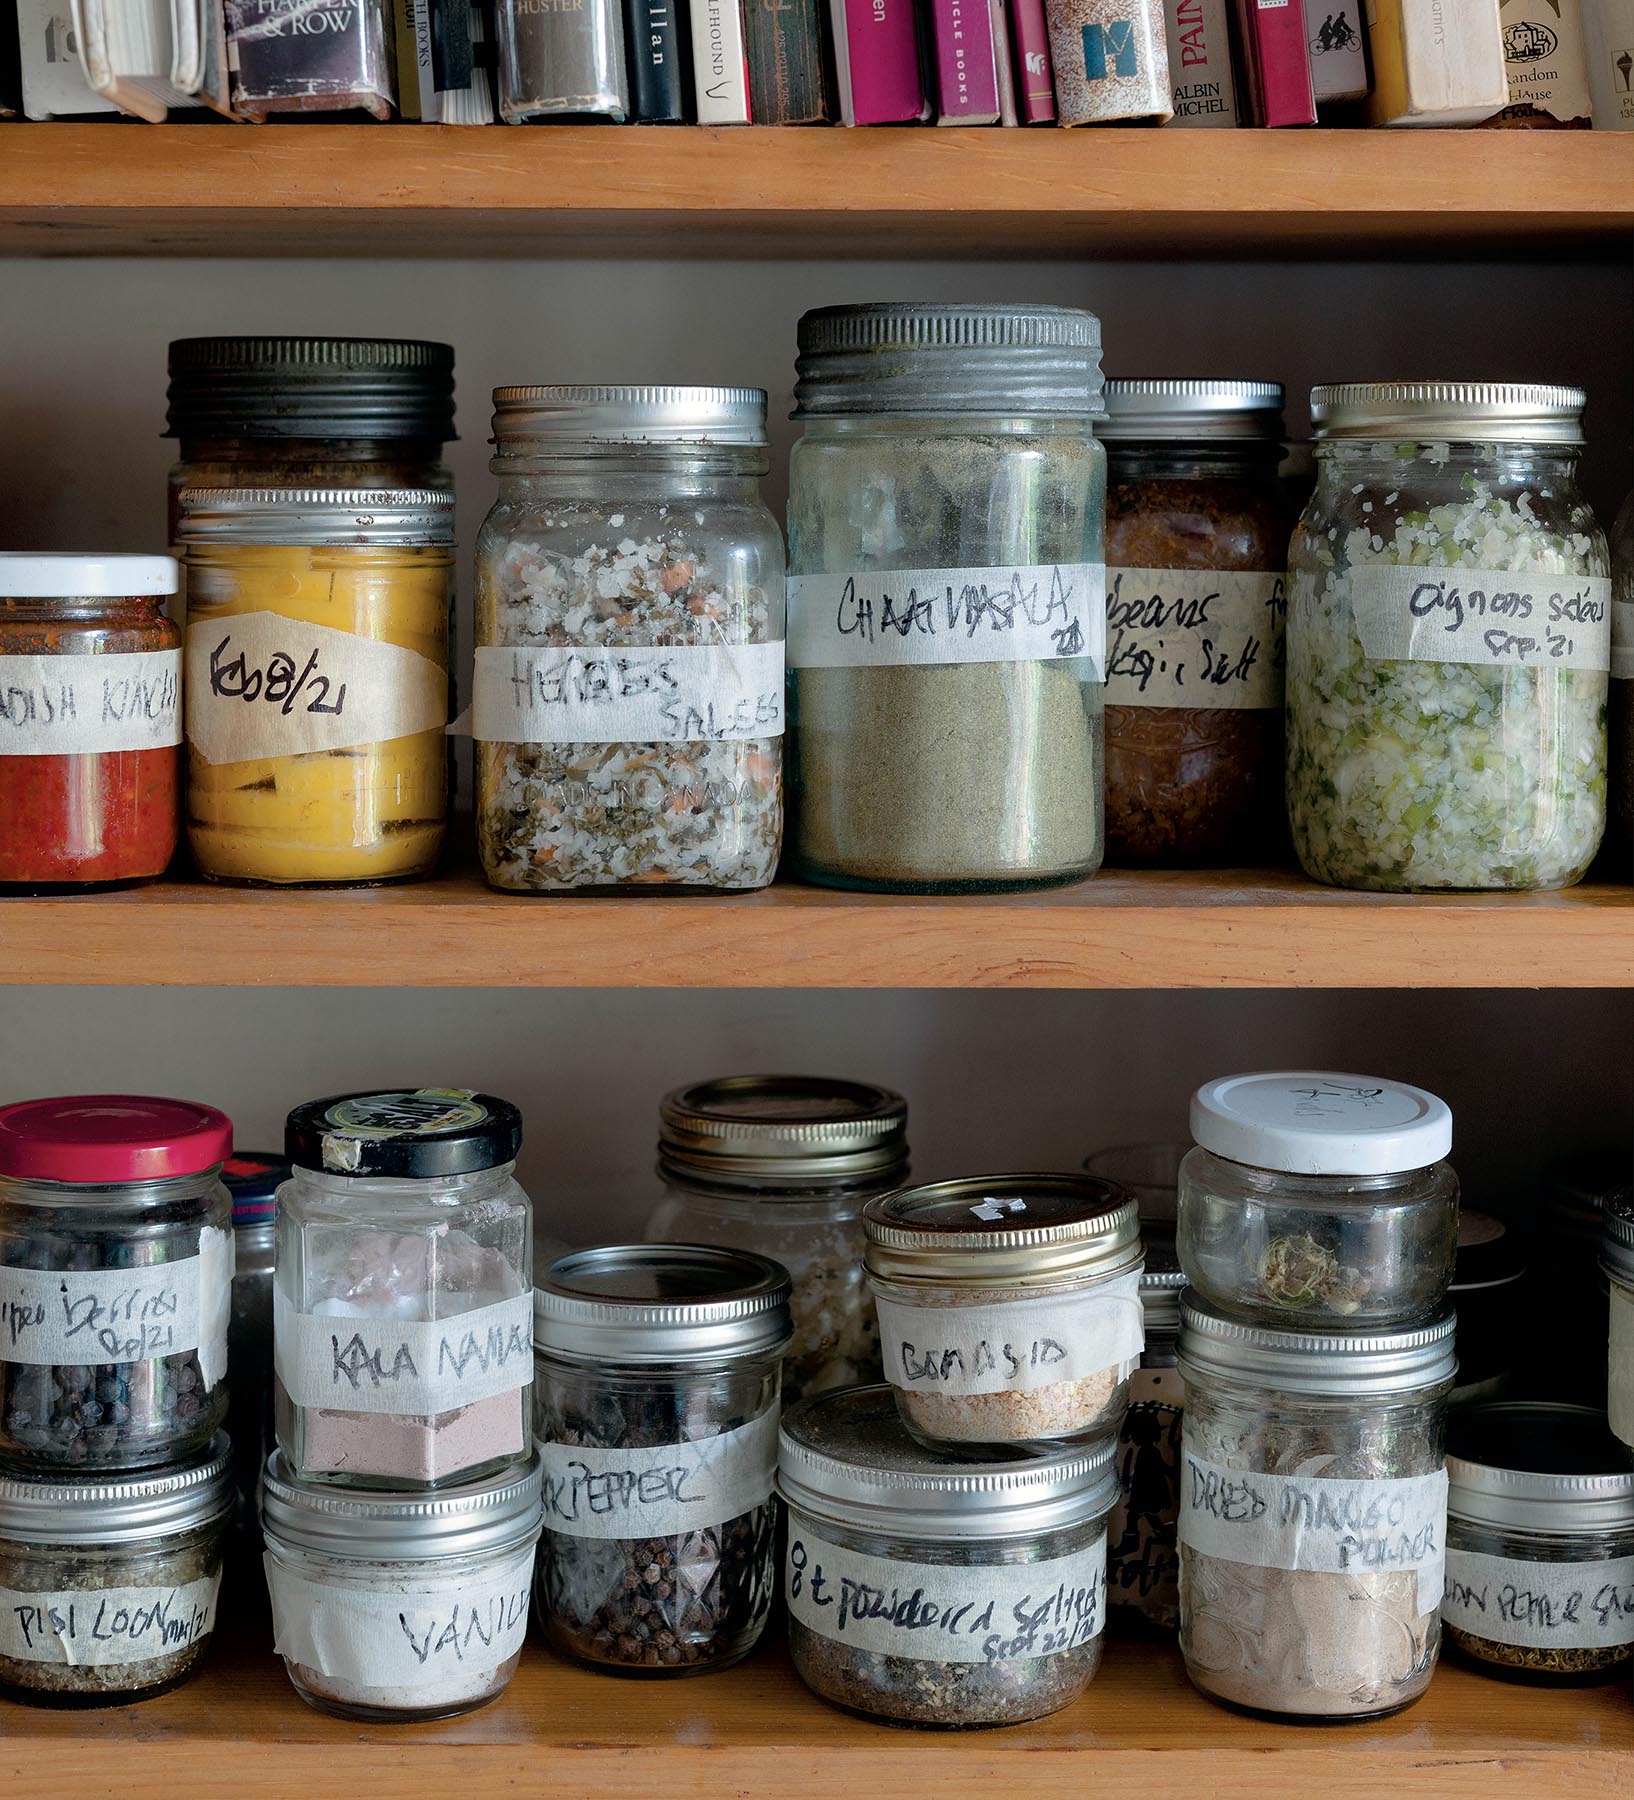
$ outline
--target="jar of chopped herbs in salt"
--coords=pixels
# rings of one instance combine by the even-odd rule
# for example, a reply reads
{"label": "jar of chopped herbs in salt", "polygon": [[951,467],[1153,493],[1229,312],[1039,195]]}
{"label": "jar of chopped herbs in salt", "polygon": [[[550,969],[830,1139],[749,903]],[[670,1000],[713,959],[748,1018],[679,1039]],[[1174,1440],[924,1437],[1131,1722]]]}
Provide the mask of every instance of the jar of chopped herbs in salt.
{"label": "jar of chopped herbs in salt", "polygon": [[1287,632],[1288,810],[1295,847],[1308,874],[1337,886],[1382,890],[1559,888],[1582,878],[1606,826],[1607,704],[1611,603],[1607,542],[1576,485],[1585,395],[1556,386],[1453,382],[1350,384],[1313,391],[1319,483],[1291,544]]}

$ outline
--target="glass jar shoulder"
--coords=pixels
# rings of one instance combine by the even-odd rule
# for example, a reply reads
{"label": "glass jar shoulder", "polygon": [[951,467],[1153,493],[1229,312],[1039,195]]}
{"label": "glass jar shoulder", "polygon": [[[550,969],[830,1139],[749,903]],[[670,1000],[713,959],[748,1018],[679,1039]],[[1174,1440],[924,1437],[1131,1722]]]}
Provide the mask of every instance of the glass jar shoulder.
{"label": "glass jar shoulder", "polygon": [[1444,1382],[1396,1397],[1294,1397],[1190,1367],[1182,1354],[1180,1366],[1186,1385],[1183,1437],[1186,1456],[1227,1470],[1306,1479],[1365,1481],[1434,1475],[1444,1467],[1445,1410],[1450,1383]]}
{"label": "glass jar shoulder", "polygon": [[139,653],[180,647],[180,632],[154,600],[93,601],[21,600],[0,599],[0,655],[38,656]]}

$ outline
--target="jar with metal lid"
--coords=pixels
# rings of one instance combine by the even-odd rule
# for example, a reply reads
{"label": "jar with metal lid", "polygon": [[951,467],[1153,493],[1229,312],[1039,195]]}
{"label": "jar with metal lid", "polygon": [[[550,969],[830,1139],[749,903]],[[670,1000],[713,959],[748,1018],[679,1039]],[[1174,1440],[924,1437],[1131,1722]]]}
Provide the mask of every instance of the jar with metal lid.
{"label": "jar with metal lid", "polygon": [[215,1625],[227,1527],[234,1503],[227,1439],[218,1434],[201,1455],[153,1471],[68,1479],[14,1474],[0,1477],[0,1689],[11,1699],[58,1707],[94,1707],[127,1704],[170,1691],[188,1677],[208,1647]]}
{"label": "jar with metal lid", "polygon": [[187,1102],[121,1095],[42,1099],[0,1107],[0,1433],[0,1460],[15,1470],[48,1473],[136,1469],[198,1456],[225,1420],[228,1325],[234,1261],[229,1201],[220,1170],[231,1150],[232,1123],[216,1109]]}
{"label": "jar with metal lid", "polygon": [[1630,1450],[1634,1450],[1634,1200],[1627,1192],[1608,1196],[1602,1214],[1601,1266],[1609,1291],[1607,1378],[1609,1428]]}
{"label": "jar with metal lid", "polygon": [[409,1723],[457,1716],[482,1706],[503,1692],[517,1669],[526,1636],[535,1554],[540,1532],[540,1471],[537,1456],[430,1494],[345,1490],[300,1478],[280,1451],[269,1461],[264,1484],[263,1525],[275,1644],[297,1693],[320,1712],[377,1723]]}
{"label": "jar with metal lid", "polygon": [[668,386],[503,387],[494,392],[494,469],[500,492],[478,538],[473,726],[479,847],[488,881],[505,890],[552,892],[589,888],[747,890],[767,885],[776,868],[783,834],[784,555],[781,533],[759,490],[768,466],[764,392],[751,388]]}
{"label": "jar with metal lid", "polygon": [[1452,1114],[1439,1098],[1405,1083],[1331,1072],[1286,1071],[1216,1079],[1199,1088],[1190,1105],[1194,1147],[1180,1169],[1178,1253],[1188,1280],[1204,1300],[1230,1314],[1308,1329],[1365,1330],[1419,1320],[1442,1308],[1455,1266],[1459,1192],[1457,1178],[1443,1159],[1451,1147]]}
{"label": "jar with metal lid", "polygon": [[200,871],[213,879],[274,884],[372,883],[426,874],[442,850],[448,786],[449,616],[454,546],[452,495],[419,490],[306,489],[187,490],[180,528],[189,577],[187,733],[189,842]]}
{"label": "jar with metal lid", "polygon": [[1231,1320],[1189,1295],[1182,1303],[1178,1364],[1186,1386],[1179,1515],[1181,1647],[1193,1684],[1210,1697],[1275,1717],[1348,1720],[1387,1715],[1415,1701],[1428,1685],[1439,1649],[1448,1493],[1443,1451],[1446,1404],[1455,1366],[1452,1313],[1405,1329],[1372,1332],[1278,1329]]}
{"label": "jar with metal lid", "polygon": [[292,1175],[292,1165],[281,1155],[236,1151],[223,1167],[223,1180],[231,1200],[235,1255],[228,1351],[233,1372],[227,1422],[240,1501],[240,1523],[253,1524],[258,1514],[260,1478],[275,1442],[273,1415],[273,1305],[276,1192]]}
{"label": "jar with metal lid", "polygon": [[904,1430],[888,1387],[839,1391],[806,1401],[785,1416],[780,1436],[778,1488],[789,1509],[784,1581],[790,1649],[800,1677],[825,1700],[896,1723],[948,1727],[1004,1725],[1044,1717],[1079,1699],[1099,1666],[1105,1616],[1106,1519],[1117,1489],[1109,1440],[1049,1455],[974,1464],[927,1449]]}
{"label": "jar with metal lid", "polygon": [[462,1088],[355,1093],[307,1103],[288,1115],[285,1148],[295,1170],[277,1196],[274,1313],[275,1414],[278,1442],[291,1474],[320,1481],[407,1489],[469,1479],[502,1469],[527,1451],[531,1380],[531,1203],[513,1175],[522,1133],[520,1113],[506,1101]]}
{"label": "jar with metal lid", "polygon": [[151,879],[164,873],[176,850],[179,829],[182,720],[180,634],[160,609],[177,587],[177,566],[171,557],[0,552],[0,884],[77,886]]}
{"label": "jar with metal lid", "polygon": [[1456,1314],[1459,1358],[1458,1383],[1451,1397],[1452,1406],[1497,1399],[1507,1393],[1519,1350],[1529,1366],[1534,1358],[1534,1338],[1517,1344],[1516,1319],[1526,1316],[1525,1286],[1527,1271],[1515,1231],[1504,1219],[1469,1207],[1460,1207],[1454,1275],[1448,1296]]}
{"label": "jar with metal lid", "polygon": [[1557,888],[1581,879],[1605,829],[1610,598],[1607,542],[1576,485],[1585,395],[1575,388],[1482,383],[1373,383],[1316,388],[1312,397],[1320,481],[1291,542],[1287,639],[1288,811],[1296,852],[1309,875],[1337,886],[1384,890]]}
{"label": "jar with metal lid", "polygon": [[1102,859],[1105,454],[1091,430],[1102,411],[1099,320],[1080,309],[1009,305],[885,304],[820,308],[800,320],[796,415],[805,425],[789,469],[790,617],[797,853],[801,874],[819,883],[875,891],[1001,891],[1076,882],[1092,874]]}
{"label": "jar with metal lid", "polygon": [[776,1467],[781,1362],[790,1342],[790,1277],[775,1261],[751,1253],[701,1245],[634,1244],[575,1251],[549,1266],[535,1295],[535,1439],[543,1458],[545,1533],[538,1575],[538,1609],[552,1647],[594,1667],[624,1674],[662,1676],[711,1672],[734,1664],[754,1647],[768,1619],[775,1579],[773,1480]]}
{"label": "jar with metal lid", "polygon": [[1085,1176],[1028,1173],[960,1179],[901,1191],[865,1205],[866,1270],[878,1311],[884,1367],[908,1431],[930,1447],[1010,1453],[1020,1444],[1064,1444],[1115,1439],[1143,1346],[1140,1227],[1134,1199],[1114,1184]]}
{"label": "jar with metal lid", "polygon": [[1607,1210],[1634,1205],[1634,1154],[1626,1141],[1620,1146],[1583,1148],[1552,1159],[1541,1169],[1537,1184],[1538,1227],[1532,1238],[1527,1303],[1541,1327],[1528,1341],[1529,1395],[1547,1397],[1569,1391],[1579,1402],[1598,1405],[1606,1400],[1607,1273],[1602,1249]]}
{"label": "jar with metal lid", "polygon": [[1106,382],[1106,420],[1097,428],[1108,454],[1107,515],[1106,831],[1109,863],[1165,863],[1231,860],[1236,867],[1262,861],[1282,837],[1283,683],[1287,548],[1293,517],[1279,479],[1284,391],[1280,383],[1242,380],[1126,379]]}
{"label": "jar with metal lid", "polygon": [[784,1404],[821,1391],[876,1380],[880,1377],[878,1326],[862,1270],[864,1236],[859,1214],[865,1201],[902,1185],[908,1175],[907,1104],[898,1094],[871,1084],[819,1077],[769,1075],[719,1078],[672,1091],[660,1105],[659,1171],[667,1192],[647,1222],[648,1240],[721,1244],[770,1256],[790,1272],[793,1337],[783,1365]]}
{"label": "jar with metal lid", "polygon": [[1606,1416],[1595,1409],[1539,1401],[1454,1407],[1447,1423],[1448,1537],[1442,1621],[1450,1643],[1486,1673],[1540,1686],[1584,1685],[1626,1675],[1634,1650],[1634,1479],[1626,1449],[1607,1429]]}

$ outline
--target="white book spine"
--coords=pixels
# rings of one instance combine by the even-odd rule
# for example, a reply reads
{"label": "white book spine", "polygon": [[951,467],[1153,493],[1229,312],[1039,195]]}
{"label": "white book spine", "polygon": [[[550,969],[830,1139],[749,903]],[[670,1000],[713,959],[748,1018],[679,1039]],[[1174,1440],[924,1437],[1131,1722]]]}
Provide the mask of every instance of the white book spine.
{"label": "white book spine", "polygon": [[1583,19],[1592,106],[1592,122],[1595,129],[1634,130],[1634,0],[1583,0]]}
{"label": "white book spine", "polygon": [[743,29],[739,0],[694,0],[691,9],[694,73],[698,123],[705,125],[741,125],[751,122]]}

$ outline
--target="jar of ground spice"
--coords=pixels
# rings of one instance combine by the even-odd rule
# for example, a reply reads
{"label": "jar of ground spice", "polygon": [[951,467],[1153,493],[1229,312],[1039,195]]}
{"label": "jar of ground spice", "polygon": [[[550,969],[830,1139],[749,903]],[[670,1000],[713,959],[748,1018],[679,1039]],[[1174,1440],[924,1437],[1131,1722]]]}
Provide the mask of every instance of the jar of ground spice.
{"label": "jar of ground spice", "polygon": [[473,1478],[502,1469],[526,1451],[531,1380],[531,1204],[512,1172],[522,1133],[520,1114],[508,1102],[465,1089],[367,1092],[307,1103],[288,1116],[285,1148],[295,1172],[278,1194],[273,1289],[276,1436],[292,1475],[353,1485],[411,1488]]}
{"label": "jar of ground spice", "polygon": [[1593,1409],[1540,1402],[1501,1402],[1453,1409],[1448,1422],[1448,1540],[1443,1622],[1450,1644],[1488,1673],[1540,1685],[1581,1685],[1625,1676],[1634,1651],[1634,1479],[1626,1450],[1607,1428],[1605,1415]]}
{"label": "jar of ground spice", "polygon": [[1135,1200],[1117,1185],[1086,1176],[1026,1174],[962,1179],[904,1191],[870,1202],[864,1209],[867,1271],[878,1309],[884,1367],[908,1430],[931,1447],[1009,1453],[1021,1445],[1115,1439],[1143,1344],[1141,1237]]}
{"label": "jar of ground spice", "polygon": [[0,1109],[0,1444],[0,1460],[13,1469],[51,1473],[136,1469],[200,1455],[225,1418],[233,1246],[230,1206],[220,1170],[231,1149],[231,1123],[214,1108],[179,1101],[127,1096],[90,1096],[22,1102]]}
{"label": "jar of ground spice", "polygon": [[791,1273],[793,1338],[785,1359],[783,1386],[785,1404],[824,1390],[877,1380],[881,1371],[875,1307],[863,1277],[861,1208],[868,1199],[901,1185],[907,1176],[906,1101],[888,1090],[857,1082],[805,1076],[739,1076],[702,1082],[673,1092],[662,1102],[659,1170],[668,1192],[649,1220],[645,1235],[649,1240],[722,1244],[771,1256]]}
{"label": "jar of ground spice", "polygon": [[10,1698],[55,1706],[92,1707],[129,1703],[166,1692],[188,1677],[210,1641],[215,1624],[227,1526],[235,1503],[227,1440],[218,1433],[202,1457],[146,1473],[67,1480],[13,1475],[0,1478],[0,1687]]}
{"label": "jar of ground spice", "polygon": [[1099,1666],[1105,1614],[1106,1520],[1116,1489],[1109,1441],[1058,1454],[976,1464],[927,1449],[904,1431],[888,1387],[844,1390],[805,1402],[786,1415],[781,1432],[778,1486],[789,1510],[784,1585],[794,1666],[813,1691],[839,1705],[904,1725],[955,1727],[1009,1725],[1055,1713],[1081,1696]]}
{"label": "jar of ground spice", "polygon": [[535,1434],[544,1462],[545,1533],[538,1574],[538,1608],[553,1647],[592,1666],[627,1674],[662,1676],[706,1672],[731,1665],[752,1650],[767,1620],[774,1581],[774,1485],[781,1362],[791,1340],[789,1276],[776,1262],[750,1253],[696,1245],[639,1244],[574,1251],[548,1268],[535,1297],[536,1387]]}
{"label": "jar of ground spice", "polygon": [[1106,382],[1107,419],[1097,428],[1108,452],[1107,555],[1106,818],[1108,860],[1115,863],[1256,862],[1282,837],[1283,682],[1286,554],[1294,516],[1279,481],[1284,389],[1271,381],[1145,379]]}
{"label": "jar of ground spice", "polygon": [[877,891],[1000,891],[1080,881],[1101,864],[1105,457],[1090,428],[1101,411],[1100,322],[1086,311],[1037,306],[887,304],[820,309],[801,319],[796,404],[806,428],[790,469],[789,661],[793,674],[795,842],[801,873],[815,882]]}

